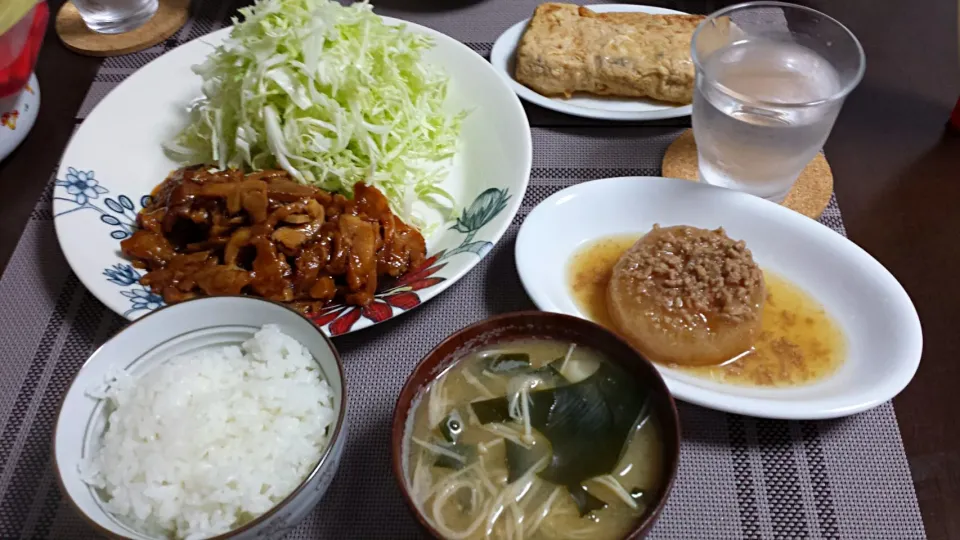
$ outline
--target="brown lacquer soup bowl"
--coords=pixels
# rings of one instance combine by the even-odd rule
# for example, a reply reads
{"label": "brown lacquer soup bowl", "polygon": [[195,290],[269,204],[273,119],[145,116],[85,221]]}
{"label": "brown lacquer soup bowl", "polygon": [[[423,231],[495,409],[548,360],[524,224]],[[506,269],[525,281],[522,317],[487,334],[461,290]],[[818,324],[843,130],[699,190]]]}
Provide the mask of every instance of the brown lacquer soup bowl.
{"label": "brown lacquer soup bowl", "polygon": [[[590,321],[557,313],[541,312],[517,312],[494,317],[459,330],[429,352],[409,376],[397,400],[392,426],[392,466],[403,497],[422,527],[435,538],[482,538],[497,519],[513,518],[508,534],[523,526],[525,538],[549,538],[552,534],[543,528],[552,520],[565,520],[562,526],[590,531],[590,521],[600,523],[606,507],[629,509],[613,537],[643,538],[652,528],[664,506],[673,485],[679,461],[680,429],[676,406],[665,383],[651,362],[615,334]],[[655,487],[641,486],[629,462],[650,417],[656,433],[649,460],[637,464],[648,478],[656,478]],[[603,440],[623,441],[606,453],[606,468],[599,472],[579,464],[604,460]],[[619,426],[620,439],[606,439],[596,425]],[[593,395],[618,397],[598,397],[602,405],[576,409],[577,402]],[[576,355],[594,355],[594,371],[580,368]],[[474,434],[505,433],[503,440],[469,438],[464,435],[472,429]],[[528,497],[511,510],[505,505],[497,518],[500,501]],[[533,456],[522,468],[513,469],[518,452]],[[459,527],[449,524],[458,511],[465,516]],[[553,360],[536,359],[541,344]],[[526,344],[533,344],[531,355],[514,352]],[[584,482],[569,482],[571,470],[578,480],[594,475]],[[599,540],[611,536],[610,531],[589,537]],[[600,480],[613,487],[593,489]],[[507,463],[498,478],[497,463]],[[509,371],[507,382],[496,382]],[[478,477],[472,486],[467,480]]]}

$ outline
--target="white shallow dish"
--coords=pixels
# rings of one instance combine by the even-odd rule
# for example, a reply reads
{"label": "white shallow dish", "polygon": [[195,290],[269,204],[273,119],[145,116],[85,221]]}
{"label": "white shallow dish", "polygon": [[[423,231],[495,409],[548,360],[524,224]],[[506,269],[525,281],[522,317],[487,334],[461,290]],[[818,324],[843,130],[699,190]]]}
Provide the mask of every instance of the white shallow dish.
{"label": "white shallow dish", "polygon": [[93,489],[81,480],[78,466],[96,447],[106,425],[104,402],[87,396],[88,390],[103,384],[108,374],[116,370],[124,370],[140,375],[176,356],[207,348],[241,344],[265,324],[277,324],[282,332],[297,340],[309,350],[334,393],[334,411],[338,419],[331,429],[329,443],[320,460],[297,489],[272,509],[246,525],[216,538],[235,540],[261,539],[276,540],[288,534],[319,502],[336,474],[347,437],[347,402],[344,373],[340,357],[330,340],[308,319],[293,310],[265,300],[249,297],[213,297],[189,301],[159,310],[123,329],[94,353],[81,368],[65,395],[56,423],[53,449],[56,469],[61,488],[73,505],[99,533],[136,540],[158,540],[136,531],[107,512]]}
{"label": "white shallow dish", "polygon": [[[543,96],[514,79],[515,67],[515,52],[530,20],[526,19],[507,29],[494,43],[490,57],[490,62],[499,73],[505,78],[516,93],[525,100],[545,108],[570,115],[587,118],[607,120],[636,121],[654,120],[690,116],[692,109],[692,105],[672,105],[653,100],[638,98],[619,98],[582,95],[576,95],[568,99]],[[666,15],[687,15],[688,13],[670,9],[650,6],[627,4],[601,4],[584,6],[597,13],[620,12],[637,12]]]}
{"label": "white shallow dish", "polygon": [[[59,243],[71,268],[89,291],[114,312],[133,320],[163,305],[162,298],[137,283],[143,272],[132,267],[119,251],[119,242],[134,231],[136,215],[152,191],[178,164],[165,155],[161,145],[177,134],[187,121],[187,105],[201,94],[201,80],[190,67],[203,62],[212,49],[228,35],[230,27],[189,42],[147,64],[112,91],[83,122],[65,151],[57,176],[53,201],[54,222]],[[455,197],[463,208],[455,227],[441,225],[427,241],[428,261],[422,269],[379,291],[374,302],[364,309],[334,304],[313,320],[329,335],[339,335],[368,327],[416,307],[445,290],[472,269],[503,235],[517,212],[527,186],[532,160],[532,145],[528,121],[517,96],[486,60],[458,41],[426,27],[384,17],[388,24],[405,25],[409,31],[430,36],[435,46],[424,54],[425,61],[443,68],[451,78],[447,105],[451,111],[470,110],[462,126],[461,143],[450,174],[441,186]]]}
{"label": "white shallow dish", "polygon": [[839,324],[847,340],[848,357],[834,375],[810,385],[790,388],[755,388],[712,382],[661,365],[657,366],[675,398],[714,409],[760,417],[787,419],[820,419],[840,417],[867,410],[895,397],[910,381],[918,368],[922,350],[921,326],[915,308],[901,285],[881,264],[854,243],[817,222],[771,202],[739,192],[688,181],[650,177],[629,177],[589,181],[563,190],[546,199],[529,214],[519,232],[516,244],[516,265],[525,290],[540,309],[583,317],[567,287],[567,270],[570,257],[585,244],[610,235],[648,232],[656,222],[664,226],[684,224],[704,228],[723,227],[732,238],[744,240],[760,266],[788,279],[814,297]]}

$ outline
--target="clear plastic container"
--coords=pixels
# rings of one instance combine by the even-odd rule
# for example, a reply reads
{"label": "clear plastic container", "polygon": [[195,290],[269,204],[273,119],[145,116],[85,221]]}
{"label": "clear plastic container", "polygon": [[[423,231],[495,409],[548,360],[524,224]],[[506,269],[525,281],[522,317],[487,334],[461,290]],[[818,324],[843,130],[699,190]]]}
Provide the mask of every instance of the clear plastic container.
{"label": "clear plastic container", "polygon": [[0,87],[0,99],[18,94],[27,82],[34,67],[46,29],[49,13],[49,9],[45,1],[41,0],[29,8],[27,12],[7,29],[0,28]]}

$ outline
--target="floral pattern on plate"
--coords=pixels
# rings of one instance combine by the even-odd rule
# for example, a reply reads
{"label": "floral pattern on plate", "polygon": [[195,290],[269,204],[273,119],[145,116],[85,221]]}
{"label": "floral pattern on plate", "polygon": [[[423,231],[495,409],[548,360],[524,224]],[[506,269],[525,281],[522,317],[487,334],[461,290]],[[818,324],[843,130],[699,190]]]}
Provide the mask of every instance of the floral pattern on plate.
{"label": "floral pattern on plate", "polygon": [[[493,241],[475,239],[479,231],[505,209],[511,196],[508,189],[488,188],[479,195],[449,229],[465,235],[460,244],[451,249],[441,250],[426,259],[418,269],[412,270],[396,279],[382,281],[373,302],[364,307],[333,304],[311,318],[316,325],[326,328],[332,337],[353,331],[362,317],[374,324],[387,320],[399,313],[415,308],[425,300],[420,293],[449,279],[436,274],[446,266],[451,257],[465,253],[471,253],[481,258],[493,247]],[[120,194],[116,198],[99,196],[109,194],[110,190],[100,185],[93,171],[82,171],[69,166],[66,178],[55,182],[54,199],[71,203],[71,208],[55,214],[55,218],[77,211],[88,210],[100,212],[99,220],[113,229],[109,235],[118,242],[130,236],[137,229],[136,214],[151,201],[149,195],[140,198],[138,209],[130,197]],[[128,318],[136,311],[153,311],[165,305],[162,297],[139,283],[142,274],[130,264],[116,263],[102,271],[107,281],[124,289],[119,292],[130,302],[130,308],[122,314]]]}
{"label": "floral pattern on plate", "polygon": [[112,227],[120,227],[111,231],[110,236],[117,240],[122,240],[130,236],[136,228],[136,216],[139,211],[150,202],[150,196],[146,195],[140,198],[140,208],[136,207],[130,197],[122,194],[115,198],[105,197],[101,204],[100,195],[111,193],[108,189],[100,185],[93,171],[81,171],[70,167],[65,179],[56,181],[55,186],[64,190],[65,195],[57,195],[56,189],[54,199],[71,203],[72,207],[55,214],[55,218],[77,211],[92,210],[100,213],[100,221]]}
{"label": "floral pattern on plate", "polygon": [[164,306],[164,301],[162,297],[139,283],[141,276],[138,270],[134,268],[129,264],[116,264],[104,270],[103,275],[107,277],[107,281],[116,285],[127,288],[119,293],[129,299],[132,307],[123,314],[126,318],[135,311],[142,310],[152,311]]}
{"label": "floral pattern on plate", "polygon": [[331,336],[335,336],[350,332],[362,317],[374,323],[382,322],[392,317],[397,313],[414,308],[423,302],[418,292],[437,285],[447,278],[434,276],[444,268],[451,257],[463,253],[472,253],[482,258],[492,247],[492,242],[484,240],[475,240],[477,233],[505,208],[510,196],[507,189],[489,188],[479,195],[469,207],[464,210],[451,229],[466,235],[458,246],[449,250],[442,250],[429,257],[420,267],[396,279],[382,283],[374,301],[365,306],[330,305],[312,320],[321,327],[326,326]]}
{"label": "floral pattern on plate", "polygon": [[[172,135],[182,130],[188,104],[202,94],[202,84],[192,67],[206,60],[211,49],[222,44],[229,38],[230,28],[224,28],[169,51],[137,70],[109,93],[77,128],[60,161],[52,204],[55,231],[67,263],[84,286],[111,310],[134,320],[160,307],[160,301],[134,281],[129,264],[118,248],[118,242],[135,231],[135,217],[144,199],[178,164],[162,150]],[[424,61],[439,67],[449,76],[447,103],[451,110],[470,110],[463,122],[458,148],[440,187],[454,196],[467,211],[458,213],[460,220],[429,235],[428,265],[416,271],[417,279],[382,284],[374,304],[363,311],[334,305],[320,315],[327,319],[323,332],[357,331],[385,318],[394,317],[431,299],[470,272],[507,230],[518,212],[528,185],[532,163],[532,143],[529,122],[517,95],[488,61],[453,38],[414,23],[384,17],[387,24],[405,24],[406,30],[429,38],[434,45],[424,53]],[[18,131],[25,120],[24,109],[20,109]],[[34,77],[29,84],[40,94]],[[345,319],[329,328],[341,315]]]}

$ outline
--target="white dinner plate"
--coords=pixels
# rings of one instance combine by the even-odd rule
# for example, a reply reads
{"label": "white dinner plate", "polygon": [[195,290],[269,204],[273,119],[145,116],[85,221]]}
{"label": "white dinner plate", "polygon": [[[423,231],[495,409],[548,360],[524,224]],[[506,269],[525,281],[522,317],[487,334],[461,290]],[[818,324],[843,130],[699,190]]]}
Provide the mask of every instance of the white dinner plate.
{"label": "white dinner plate", "polygon": [[847,359],[833,375],[809,385],[784,388],[749,387],[710,381],[663,366],[657,366],[675,397],[713,409],[761,417],[787,419],[819,419],[839,417],[867,410],[893,398],[909,383],[918,368],[922,349],[922,332],[916,310],[902,286],[878,261],[852,242],[819,223],[769,201],[732,190],[682,180],[648,177],[631,177],[588,181],[555,193],[537,206],[524,221],[515,244],[518,273],[528,294],[540,309],[587,318],[578,308],[567,286],[567,268],[572,255],[583,245],[605,236],[648,232],[655,223],[710,228],[724,227],[731,238],[744,240],[759,265],[789,280],[815,298],[839,325],[847,340]]}
{"label": "white dinner plate", "polygon": [[[160,145],[177,134],[187,121],[187,104],[201,94],[201,80],[190,68],[200,63],[231,31],[227,28],[190,42],[149,63],[119,85],[93,111],[76,132],[63,157],[57,177],[53,205],[57,235],[67,261],[84,285],[106,306],[132,320],[162,306],[162,298],[137,283],[143,272],[132,267],[119,251],[119,242],[135,230],[135,217],[154,187],[179,165],[167,157]],[[441,186],[456,197],[463,209],[456,222],[442,226],[427,240],[428,260],[424,267],[381,289],[372,305],[362,308],[334,304],[313,320],[332,336],[366,327],[409,310],[442,292],[473,268],[501,237],[517,212],[527,186],[532,158],[530,127],[517,96],[487,61],[463,44],[436,31],[414,24],[384,17],[388,24],[405,24],[410,31],[428,35],[434,40],[434,47],[425,53],[425,60],[445,69],[451,80],[446,105],[452,110],[470,110],[462,125],[461,144],[450,174]]]}
{"label": "white dinner plate", "polygon": [[[515,53],[521,38],[530,20],[526,19],[512,26],[497,39],[491,51],[490,62],[499,73],[505,78],[516,93],[525,100],[545,108],[570,115],[594,119],[632,121],[642,121],[681,117],[691,115],[692,105],[673,105],[653,100],[638,98],[618,98],[582,95],[578,94],[570,98],[546,97],[518,82],[514,77]],[[687,13],[670,9],[650,6],[626,4],[601,4],[584,6],[598,13],[617,12],[640,12],[652,14],[675,15],[686,15]]]}

